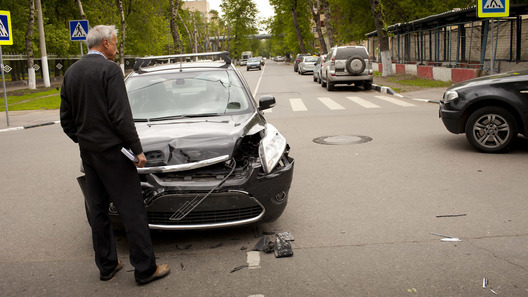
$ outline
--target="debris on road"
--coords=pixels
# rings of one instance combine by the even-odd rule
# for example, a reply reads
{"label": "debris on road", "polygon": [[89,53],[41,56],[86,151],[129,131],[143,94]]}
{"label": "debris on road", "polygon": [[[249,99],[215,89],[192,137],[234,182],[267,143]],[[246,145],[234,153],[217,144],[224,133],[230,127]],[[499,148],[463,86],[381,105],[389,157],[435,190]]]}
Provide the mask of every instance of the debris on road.
{"label": "debris on road", "polygon": [[457,242],[462,241],[458,238],[449,236],[435,233],[431,232],[430,233],[430,234],[442,237],[445,237],[440,240],[442,241],[453,242]]}
{"label": "debris on road", "polygon": [[465,216],[468,214],[449,214],[445,215],[438,215],[435,217],[439,218],[452,217],[458,217]]}

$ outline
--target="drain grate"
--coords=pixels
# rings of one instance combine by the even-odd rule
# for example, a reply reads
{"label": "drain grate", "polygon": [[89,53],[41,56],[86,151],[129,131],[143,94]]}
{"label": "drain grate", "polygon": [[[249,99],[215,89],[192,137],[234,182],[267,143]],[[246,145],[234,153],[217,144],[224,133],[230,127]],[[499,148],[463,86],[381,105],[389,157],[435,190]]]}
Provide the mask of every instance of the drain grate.
{"label": "drain grate", "polygon": [[344,135],[338,135],[336,136],[324,136],[313,139],[314,142],[319,144],[334,145],[357,144],[365,143],[370,141],[373,139],[367,136]]}

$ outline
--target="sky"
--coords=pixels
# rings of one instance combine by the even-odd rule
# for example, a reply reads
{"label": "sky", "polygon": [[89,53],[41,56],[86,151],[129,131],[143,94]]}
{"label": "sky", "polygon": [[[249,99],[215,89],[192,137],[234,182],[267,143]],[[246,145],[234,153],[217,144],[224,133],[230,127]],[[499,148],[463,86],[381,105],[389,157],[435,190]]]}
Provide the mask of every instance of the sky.
{"label": "sky", "polygon": [[[272,16],[274,13],[274,11],[267,0],[253,0],[253,1],[256,5],[259,11],[257,15],[258,17],[263,19]],[[220,5],[222,2],[222,0],[208,0],[210,10],[214,9],[220,12],[221,16],[223,14],[222,9],[221,11]]]}

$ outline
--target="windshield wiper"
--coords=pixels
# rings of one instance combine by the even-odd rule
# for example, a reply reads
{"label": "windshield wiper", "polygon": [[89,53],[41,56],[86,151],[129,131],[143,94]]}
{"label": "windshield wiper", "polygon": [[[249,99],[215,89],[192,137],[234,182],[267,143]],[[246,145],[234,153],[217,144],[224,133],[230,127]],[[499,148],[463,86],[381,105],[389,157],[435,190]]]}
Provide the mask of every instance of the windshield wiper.
{"label": "windshield wiper", "polygon": [[222,115],[223,114],[217,113],[203,113],[199,114],[187,114],[183,115],[183,117],[188,118],[205,117],[210,117]]}
{"label": "windshield wiper", "polygon": [[147,121],[161,121],[170,120],[181,119],[186,117],[188,116],[180,115],[175,115],[173,116],[168,116],[152,118],[147,119]]}

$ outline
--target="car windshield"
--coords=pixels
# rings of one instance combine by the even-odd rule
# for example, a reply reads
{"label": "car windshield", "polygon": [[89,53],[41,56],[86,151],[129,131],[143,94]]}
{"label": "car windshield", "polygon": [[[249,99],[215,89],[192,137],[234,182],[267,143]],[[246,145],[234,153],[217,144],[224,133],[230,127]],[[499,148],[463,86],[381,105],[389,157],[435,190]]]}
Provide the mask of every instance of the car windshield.
{"label": "car windshield", "polygon": [[260,62],[260,59],[258,58],[252,58],[248,59],[248,62]]}
{"label": "car windshield", "polygon": [[319,57],[315,57],[311,56],[312,57],[306,57],[304,58],[304,62],[316,62],[318,58]]}
{"label": "car windshield", "polygon": [[247,95],[244,90],[242,83],[233,71],[229,70],[205,71],[159,73],[145,74],[127,78],[126,85],[132,112],[135,120],[162,120],[183,117],[212,116],[242,112],[250,108]]}

